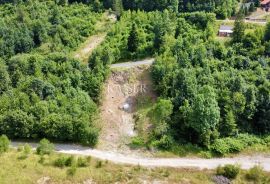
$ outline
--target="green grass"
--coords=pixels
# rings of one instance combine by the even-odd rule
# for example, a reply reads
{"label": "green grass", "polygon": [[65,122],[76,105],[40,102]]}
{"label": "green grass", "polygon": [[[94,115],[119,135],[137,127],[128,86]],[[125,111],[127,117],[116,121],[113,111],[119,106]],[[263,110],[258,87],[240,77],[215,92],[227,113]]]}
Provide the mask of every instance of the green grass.
{"label": "green grass", "polygon": [[[90,181],[103,184],[109,183],[151,183],[155,182],[176,183],[208,184],[213,183],[212,178],[216,172],[215,170],[205,170],[201,171],[194,169],[184,169],[162,168],[144,168],[139,165],[135,166],[125,165],[117,165],[107,161],[98,160],[90,157],[83,158],[74,156],[74,160],[80,158],[85,160],[88,164],[81,167],[73,165],[69,166],[58,167],[53,164],[56,159],[63,157],[70,157],[66,155],[54,153],[52,155],[41,157],[33,152],[29,153],[27,158],[23,159],[18,159],[22,152],[22,150],[19,151],[15,150],[9,150],[8,152],[0,155],[0,184],[28,184],[35,183],[42,178],[47,177],[50,179],[50,183],[63,183],[67,184],[78,183],[82,183],[86,181]],[[249,171],[245,171],[241,170],[240,173],[234,181],[233,179],[233,183],[254,183],[253,180],[260,181],[270,181],[270,175],[256,168]]]}
{"label": "green grass", "polygon": [[26,159],[18,159],[21,153],[15,150],[10,150],[9,152],[5,153],[0,156],[0,184],[26,184],[37,183],[38,180],[44,177],[49,177],[51,183],[82,183],[87,180],[96,182],[97,183],[113,183],[117,182],[122,183],[143,183],[144,181],[151,183],[154,181],[165,181],[169,183],[179,183],[184,182],[200,184],[202,180],[206,184],[211,182],[211,178],[214,172],[212,171],[199,171],[192,169],[188,169],[152,168],[147,169],[140,166],[117,165],[106,161],[102,161],[94,159],[86,159],[90,163],[85,167],[81,167],[67,166],[60,168],[53,165],[53,162],[58,158],[64,156],[56,153],[49,156],[45,156],[43,162],[40,162],[40,156],[34,153],[30,153]]}

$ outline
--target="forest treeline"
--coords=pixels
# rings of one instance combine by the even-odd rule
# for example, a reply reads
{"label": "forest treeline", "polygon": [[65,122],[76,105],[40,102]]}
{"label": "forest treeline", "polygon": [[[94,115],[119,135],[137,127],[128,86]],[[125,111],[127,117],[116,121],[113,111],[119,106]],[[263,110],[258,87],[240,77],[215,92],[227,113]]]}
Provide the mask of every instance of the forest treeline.
{"label": "forest treeline", "polygon": [[[152,107],[149,117],[153,125],[153,130],[145,144],[169,150],[173,144],[193,143],[221,154],[233,152],[260,140],[252,135],[267,135],[270,131],[270,59],[270,23],[264,28],[260,26],[254,26],[246,32],[242,14],[236,14],[234,33],[231,41],[223,43],[216,38],[217,29],[216,20],[218,3],[210,2],[216,5],[214,9],[193,12],[177,13],[169,8],[152,8],[159,11],[152,11],[144,9],[153,6],[133,7],[126,7],[125,1],[112,1],[107,5],[121,13],[118,20],[108,33],[106,39],[91,55],[87,66],[74,59],[68,57],[70,51],[77,47],[85,38],[94,32],[95,23],[99,20],[102,9],[108,1],[93,1],[78,3],[80,1],[32,1],[8,3],[1,5],[0,17],[0,77],[1,81],[0,92],[0,134],[6,134],[11,138],[46,138],[63,141],[75,141],[85,144],[94,145],[97,141],[99,131],[94,121],[98,112],[98,103],[103,83],[108,73],[109,64],[127,60],[155,56],[156,60],[151,70],[155,88],[160,97],[156,104]],[[235,6],[229,7],[235,1],[228,1],[226,7],[231,13],[225,15],[235,14]],[[163,1],[168,3],[177,1]],[[159,1],[146,1],[154,3]],[[163,0],[157,4],[162,5]]]}
{"label": "forest treeline", "polygon": [[[119,17],[124,10],[135,10],[148,11],[146,12],[153,11],[163,11],[166,9],[175,13],[184,13],[191,12],[202,11],[210,13],[215,13],[217,18],[225,19],[229,17],[234,16],[237,11],[240,1],[238,0],[195,0],[136,0],[55,0],[56,3],[60,5],[65,5],[75,3],[82,3],[87,4],[92,6],[95,11],[101,11],[105,9],[112,9]],[[252,7],[258,7],[260,4],[260,0],[246,0],[241,3],[252,3]],[[3,3],[12,3],[16,4],[22,2],[26,2],[28,1],[10,0],[0,0],[0,4]]]}
{"label": "forest treeline", "polygon": [[21,2],[15,5],[11,4],[0,5],[0,58],[0,103],[0,134],[5,134],[12,139],[27,139],[31,138],[38,139],[46,137],[52,140],[63,141],[71,141],[89,145],[93,145],[97,142],[99,130],[94,123],[98,110],[97,104],[100,92],[101,86],[105,78],[106,68],[99,70],[99,66],[93,65],[90,68],[69,57],[71,51],[77,48],[77,46],[95,31],[95,23],[101,18],[101,13],[95,13],[92,6],[81,4],[72,4],[67,6],[59,5],[51,1],[46,1],[42,2],[33,0],[34,1]]}
{"label": "forest treeline", "polygon": [[[250,32],[245,31],[246,27],[243,20],[243,16],[240,12],[236,19],[233,38],[230,42],[221,42],[216,38],[217,28],[215,14],[201,12],[187,13],[176,15],[168,11],[147,13],[140,11],[134,12],[128,11],[123,13],[120,20],[109,33],[107,39],[100,48],[96,50],[90,58],[88,63],[111,62],[117,62],[129,58],[140,58],[153,55],[157,56],[151,71],[156,90],[161,97],[149,113],[149,117],[154,125],[149,140],[145,140],[144,145],[153,145],[164,149],[168,149],[175,144],[193,143],[212,150],[220,155],[240,150],[247,146],[262,141],[252,135],[268,135],[270,131],[270,76],[269,57],[270,24],[265,28],[261,26],[253,26]],[[111,52],[109,60],[100,59],[105,54]]]}

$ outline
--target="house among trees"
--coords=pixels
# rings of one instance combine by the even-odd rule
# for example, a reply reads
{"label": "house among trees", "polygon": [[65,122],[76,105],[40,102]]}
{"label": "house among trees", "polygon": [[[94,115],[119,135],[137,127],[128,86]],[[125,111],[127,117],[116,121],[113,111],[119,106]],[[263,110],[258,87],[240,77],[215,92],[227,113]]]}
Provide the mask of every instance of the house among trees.
{"label": "house among trees", "polygon": [[218,35],[222,37],[230,37],[232,35],[233,31],[233,26],[223,25],[221,25],[219,31]]}
{"label": "house among trees", "polygon": [[261,1],[261,8],[265,10],[265,11],[269,11],[270,5],[270,0],[265,0]]}

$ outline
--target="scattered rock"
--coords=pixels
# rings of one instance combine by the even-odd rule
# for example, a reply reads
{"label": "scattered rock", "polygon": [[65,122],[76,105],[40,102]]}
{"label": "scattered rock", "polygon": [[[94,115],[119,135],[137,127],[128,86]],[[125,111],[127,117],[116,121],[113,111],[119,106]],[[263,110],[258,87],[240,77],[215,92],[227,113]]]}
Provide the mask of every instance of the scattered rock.
{"label": "scattered rock", "polygon": [[40,178],[37,182],[37,184],[49,184],[51,180],[51,178],[49,177],[44,177]]}
{"label": "scattered rock", "polygon": [[92,180],[93,179],[88,179],[84,181],[83,180],[83,184],[94,184],[97,183]]}
{"label": "scattered rock", "polygon": [[223,176],[218,175],[216,176],[215,176],[212,178],[214,183],[217,184],[231,184],[231,181],[227,178]]}

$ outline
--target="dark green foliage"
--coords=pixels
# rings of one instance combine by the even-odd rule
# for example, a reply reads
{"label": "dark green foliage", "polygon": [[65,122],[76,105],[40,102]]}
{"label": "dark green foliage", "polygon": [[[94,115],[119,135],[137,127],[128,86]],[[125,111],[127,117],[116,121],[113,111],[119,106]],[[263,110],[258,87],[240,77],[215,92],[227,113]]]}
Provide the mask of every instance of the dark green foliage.
{"label": "dark green foliage", "polygon": [[128,51],[130,51],[132,53],[136,52],[138,48],[139,43],[139,39],[138,34],[137,27],[135,23],[133,23],[132,26],[132,28],[129,35],[128,40]]}
{"label": "dark green foliage", "polygon": [[[211,1],[209,0],[208,1],[202,0],[169,0],[171,1],[163,0],[151,0],[153,1],[145,0],[138,1],[134,0],[123,0],[123,4],[125,9],[129,9],[134,10],[138,9],[148,11],[158,10],[161,11],[168,9],[176,13],[181,12],[193,12],[200,11],[211,12],[216,13],[217,17],[222,18],[224,18],[232,16],[235,12],[235,11],[238,1],[234,0],[226,0],[222,1],[216,0]],[[106,3],[109,1],[105,1]]]}
{"label": "dark green foliage", "polygon": [[217,169],[217,175],[221,175],[226,177],[230,179],[235,179],[239,173],[240,171],[240,167],[235,165],[228,164],[228,165],[223,166],[222,168],[220,165]]}
{"label": "dark green foliage", "polygon": [[67,166],[67,162],[68,158],[64,156],[61,156],[59,157],[55,160],[53,164],[54,164],[54,166],[62,168],[66,166]]}
{"label": "dark green foliage", "polygon": [[64,50],[69,51],[78,46],[83,39],[93,33],[95,24],[100,14],[92,12],[92,7],[81,4],[72,4],[68,6],[63,6],[66,2],[59,2],[62,6],[58,6],[52,1],[41,2],[39,1],[34,0],[16,5],[2,5],[0,8],[1,12],[0,17],[0,57],[7,58],[19,53],[28,53],[36,48],[44,54],[56,51],[62,51]]}
{"label": "dark green foliage", "polygon": [[235,20],[232,41],[235,42],[241,42],[243,39],[245,31],[244,16],[241,12],[239,12],[236,17],[236,20]]}
{"label": "dark green foliage", "polygon": [[211,150],[215,153],[219,154],[220,155],[225,155],[231,153],[236,153],[241,151],[246,148],[255,144],[258,144],[263,143],[260,139],[255,136],[250,135],[246,134],[240,134],[236,137],[231,138],[233,137],[222,138],[215,140],[211,147]]}
{"label": "dark green foliage", "polygon": [[42,139],[39,143],[39,144],[36,150],[37,152],[37,154],[42,155],[48,154],[47,155],[51,154],[54,150],[54,146],[53,144],[49,142],[50,141],[46,139]]}
{"label": "dark green foliage", "polygon": [[87,158],[82,157],[78,157],[77,162],[77,166],[80,167],[85,167],[89,166],[89,160],[88,162]]}
{"label": "dark green foliage", "polygon": [[0,154],[8,151],[10,143],[10,142],[7,136],[3,135],[1,135],[0,138]]}
{"label": "dark green foliage", "polygon": [[53,165],[57,167],[63,168],[64,167],[71,167],[75,165],[76,165],[76,161],[74,157],[75,156],[64,156],[63,155],[59,156],[55,161],[54,159]]}

